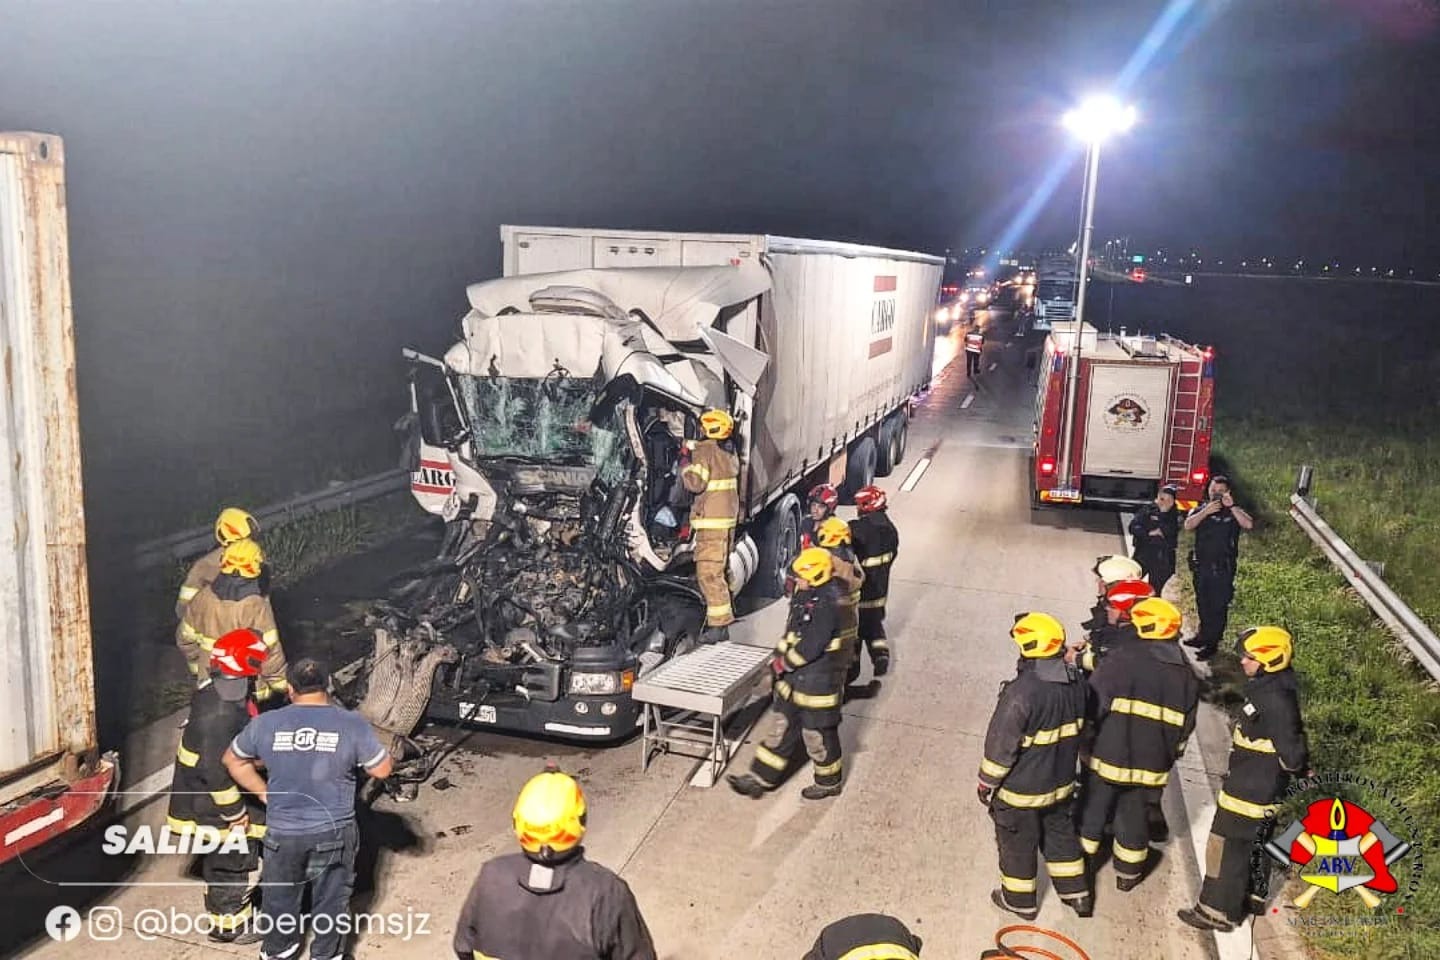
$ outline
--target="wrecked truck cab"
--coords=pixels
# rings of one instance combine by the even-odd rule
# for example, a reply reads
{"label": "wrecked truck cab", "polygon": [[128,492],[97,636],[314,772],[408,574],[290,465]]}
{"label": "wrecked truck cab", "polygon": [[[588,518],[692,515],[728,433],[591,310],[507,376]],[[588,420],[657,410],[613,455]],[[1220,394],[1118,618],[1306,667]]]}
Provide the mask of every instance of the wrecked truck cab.
{"label": "wrecked truck cab", "polygon": [[[755,269],[633,270],[502,280],[470,287],[471,310],[462,321],[463,338],[438,361],[411,351],[407,358],[444,382],[432,383],[425,400],[411,378],[418,480],[411,485],[421,505],[447,521],[440,556],[381,607],[384,630],[449,646],[456,654],[435,669],[426,715],[520,731],[594,739],[620,739],[634,731],[640,711],[628,694],[635,678],[692,644],[703,626],[703,602],[692,579],[684,519],[689,503],[677,476],[683,441],[698,435],[698,415],[708,406],[737,407],[736,394],[759,378],[765,357],[714,328],[733,298],[752,299],[769,285],[766,273]],[[755,567],[756,546],[741,536],[732,565],[732,587],[738,591]]]}

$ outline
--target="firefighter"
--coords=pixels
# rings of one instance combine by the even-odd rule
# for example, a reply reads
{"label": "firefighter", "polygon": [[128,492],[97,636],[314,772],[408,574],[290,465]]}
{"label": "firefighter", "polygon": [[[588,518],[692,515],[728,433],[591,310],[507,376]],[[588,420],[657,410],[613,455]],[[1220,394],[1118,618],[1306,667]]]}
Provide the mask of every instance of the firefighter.
{"label": "firefighter", "polygon": [[853,537],[849,525],[838,517],[832,516],[822,521],[816,532],[819,546],[831,552],[833,564],[833,575],[840,588],[838,608],[840,638],[844,648],[843,653],[847,663],[846,684],[854,683],[860,673],[858,630],[859,611],[865,575],[852,546]]}
{"label": "firefighter", "polygon": [[260,634],[269,652],[256,683],[255,698],[261,704],[284,692],[286,663],[270,601],[261,591],[259,581],[264,561],[263,551],[254,540],[242,539],[225,548],[219,573],[214,582],[200,589],[187,605],[177,633],[177,641],[199,683],[204,681],[202,668],[217,638],[233,630],[251,629]]}
{"label": "firefighter", "polygon": [[176,620],[183,618],[186,606],[201,588],[213,582],[220,572],[221,560],[226,547],[242,539],[252,539],[260,532],[259,524],[251,514],[239,508],[227,507],[221,511],[215,523],[214,534],[218,546],[195,561],[189,569],[178,593],[176,605]]}
{"label": "firefighter", "polygon": [[923,941],[896,918],[881,914],[857,914],[836,921],[826,926],[802,960],[918,960]]}
{"label": "firefighter", "polygon": [[1242,631],[1237,644],[1243,668],[1248,678],[1240,718],[1233,732],[1229,770],[1221,790],[1206,849],[1204,880],[1198,904],[1177,913],[1184,922],[1200,929],[1233,930],[1247,912],[1263,913],[1266,890],[1251,888],[1251,858],[1255,845],[1263,840],[1290,777],[1308,773],[1308,747],[1299,709],[1297,682],[1292,668],[1293,640],[1287,630],[1277,626],[1259,626]]}
{"label": "firefighter", "polygon": [[1130,641],[1139,639],[1131,620],[1131,613],[1136,603],[1154,595],[1152,588],[1146,581],[1137,579],[1123,579],[1110,584],[1103,595],[1105,607],[1105,619],[1103,624],[1091,631],[1089,637],[1078,645],[1076,661],[1086,672],[1093,672],[1101,659],[1113,649]]}
{"label": "firefighter", "polygon": [[1059,897],[1082,917],[1092,916],[1094,903],[1071,811],[1080,736],[1085,724],[1087,693],[1081,673],[1064,661],[1065,639],[1063,626],[1049,614],[1031,612],[1017,615],[1010,635],[1020,649],[1016,678],[1003,684],[987,730],[977,789],[979,801],[989,808],[996,830],[1001,886],[992,891],[991,900],[1002,909],[1032,921],[1037,915],[1037,852],[1043,850],[1048,873]]}
{"label": "firefighter", "polygon": [[[201,855],[201,874],[205,883],[204,902],[211,921],[210,941],[245,944],[258,942],[263,938],[249,922],[253,910],[247,875],[258,865],[260,841],[264,833],[264,807],[248,794],[242,794],[221,760],[228,745],[248,722],[251,687],[270,651],[257,631],[239,628],[218,638],[210,651],[206,678],[191,698],[189,716],[178,745],[166,824],[172,833],[193,834],[222,841],[219,849]],[[232,838],[237,836],[244,841],[242,848]]]}
{"label": "firefighter", "polygon": [[812,488],[807,496],[807,512],[801,523],[800,538],[800,546],[804,549],[817,545],[815,533],[820,523],[834,514],[839,504],[839,491],[833,484],[825,483]]}
{"label": "firefighter", "polygon": [[727,411],[710,408],[701,415],[700,423],[705,440],[686,442],[690,462],[681,470],[682,485],[696,497],[691,510],[690,523],[694,540],[694,562],[698,584],[706,604],[706,626],[700,642],[713,643],[728,640],[729,626],[735,620],[727,574],[732,541],[739,511],[738,481],[739,462],[730,440],[734,430],[734,419]]}
{"label": "firefighter", "polygon": [[658,956],[634,896],[627,883],[608,868],[586,859],[581,842],[586,830],[586,802],[579,784],[570,776],[551,767],[527,781],[513,807],[512,822],[522,852],[501,855],[483,864],[459,914],[452,946],[458,960],[490,958],[509,960],[654,960]]}
{"label": "firefighter", "polygon": [[1089,633],[1106,624],[1107,620],[1107,609],[1106,592],[1111,585],[1122,580],[1141,579],[1144,575],[1143,569],[1137,562],[1123,555],[1114,555],[1098,558],[1091,570],[1096,578],[1096,601],[1092,608],[1090,619],[1080,625]]}
{"label": "firefighter", "polygon": [[855,497],[858,516],[850,525],[854,548],[865,576],[859,604],[859,634],[868,651],[876,678],[888,673],[890,654],[884,626],[890,571],[898,551],[898,532],[888,516],[886,495],[880,488],[870,485],[858,490]]}
{"label": "firefighter", "polygon": [[726,776],[733,789],[754,798],[778,787],[792,768],[802,742],[814,765],[814,783],[801,790],[804,799],[817,800],[838,795],[842,788],[842,754],[838,732],[844,675],[847,665],[839,632],[840,587],[834,576],[835,561],[829,550],[816,546],[802,551],[791,566],[797,578],[797,588],[791,598],[786,632],[778,644],[772,661],[774,722],[770,734],[757,746],[749,774]]}
{"label": "firefighter", "polygon": [[985,337],[978,324],[964,335],[964,349],[967,365],[967,377],[973,378],[980,373]]}
{"label": "firefighter", "polygon": [[1226,630],[1229,605],[1233,598],[1240,532],[1253,529],[1253,518],[1233,501],[1228,477],[1218,474],[1210,480],[1207,502],[1192,509],[1184,521],[1184,529],[1194,533],[1194,541],[1189,559],[1199,621],[1199,633],[1185,644],[1196,650],[1196,659],[1204,661],[1213,657]]}
{"label": "firefighter", "polygon": [[1198,682],[1175,641],[1181,628],[1181,612],[1165,599],[1150,597],[1135,604],[1130,615],[1136,633],[1145,642],[1116,646],[1099,664],[1091,677],[1092,707],[1097,727],[1087,778],[1080,827],[1081,843],[1087,854],[1097,855],[1107,822],[1113,821],[1113,850],[1118,890],[1134,890],[1145,877],[1149,849],[1147,807],[1157,802],[1173,765],[1193,729],[1199,693]]}
{"label": "firefighter", "polygon": [[1179,529],[1181,518],[1176,506],[1177,488],[1166,485],[1159,490],[1153,503],[1136,512],[1128,527],[1132,537],[1134,558],[1142,567],[1157,596],[1162,595],[1164,586],[1174,572]]}

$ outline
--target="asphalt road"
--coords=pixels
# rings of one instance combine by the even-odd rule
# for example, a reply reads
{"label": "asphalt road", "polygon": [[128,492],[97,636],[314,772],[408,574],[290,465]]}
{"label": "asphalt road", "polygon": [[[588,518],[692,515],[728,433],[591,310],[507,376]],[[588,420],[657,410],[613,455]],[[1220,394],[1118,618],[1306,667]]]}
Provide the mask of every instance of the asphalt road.
{"label": "asphalt road", "polygon": [[[426,788],[413,804],[382,802],[364,827],[376,855],[362,866],[355,909],[427,918],[425,934],[368,933],[352,948],[355,956],[400,959],[447,956],[456,913],[482,861],[513,848],[508,815],[518,787],[550,757],[584,781],[590,807],[587,855],[619,871],[635,891],[663,959],[800,958],[825,923],[860,910],[894,913],[924,938],[926,958],[975,957],[992,944],[996,929],[1017,920],[991,906],[989,893],[998,883],[992,824],[973,794],[984,732],[999,684],[1014,673],[1015,651],[1007,633],[1015,612],[1043,609],[1076,629],[1089,610],[1094,557],[1120,549],[1115,516],[1107,513],[1031,513],[1026,481],[1032,410],[1021,342],[1011,340],[1008,316],[981,315],[989,334],[982,373],[974,383],[965,378],[963,361],[947,366],[913,422],[906,462],[885,482],[903,542],[892,580],[888,625],[896,660],[876,696],[848,704],[842,729],[847,773],[843,796],[816,804],[799,798],[808,773],[761,801],[687,786],[694,762],[664,756],[642,774],[638,743],[602,751],[479,734],[466,738],[437,775],[445,789]],[[1118,894],[1108,865],[1099,872],[1097,916],[1080,921],[1043,884],[1039,923],[1080,942],[1093,960],[1212,957],[1214,940],[1179,924],[1173,912],[1193,901],[1198,873],[1177,788],[1165,802],[1177,836],[1159,852],[1159,867],[1136,893]],[[123,888],[100,888],[65,899],[117,907],[131,926],[145,908],[203,914],[198,883],[183,876],[184,856],[153,855],[132,862]],[[110,959],[255,956],[255,947],[218,946],[174,931],[144,941],[131,929],[114,942],[31,940],[30,956],[92,959],[99,945]],[[780,604],[749,615],[737,630],[761,643],[778,634],[784,616]],[[922,456],[932,461],[912,491],[899,490]],[[953,358],[961,332],[957,329],[940,345],[938,364]],[[163,801],[139,811],[151,823],[163,815]],[[731,769],[749,762],[748,744]]]}

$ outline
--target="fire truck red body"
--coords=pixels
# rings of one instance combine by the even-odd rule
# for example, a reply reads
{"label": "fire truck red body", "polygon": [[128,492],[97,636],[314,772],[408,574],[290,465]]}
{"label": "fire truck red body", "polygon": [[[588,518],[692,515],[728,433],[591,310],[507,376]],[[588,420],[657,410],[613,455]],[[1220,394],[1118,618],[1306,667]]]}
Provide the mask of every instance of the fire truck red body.
{"label": "fire truck red body", "polygon": [[1038,365],[1032,468],[1033,505],[1071,505],[1087,503],[1130,508],[1151,501],[1161,485],[1175,485],[1180,508],[1188,509],[1202,499],[1209,479],[1214,392],[1214,349],[1194,346],[1166,336],[1155,337],[1100,334],[1087,323],[1077,338],[1074,324],[1058,324],[1046,340]]}

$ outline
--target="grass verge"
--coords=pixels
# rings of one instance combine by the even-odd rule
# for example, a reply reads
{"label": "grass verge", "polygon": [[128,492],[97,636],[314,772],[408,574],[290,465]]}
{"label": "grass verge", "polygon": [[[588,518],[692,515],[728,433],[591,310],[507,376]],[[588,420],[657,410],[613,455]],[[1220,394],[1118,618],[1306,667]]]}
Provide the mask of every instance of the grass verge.
{"label": "grass verge", "polygon": [[[1440,867],[1423,871],[1424,856],[1440,842],[1440,692],[1286,513],[1297,467],[1307,463],[1315,467],[1314,494],[1322,517],[1366,559],[1384,562],[1386,581],[1429,623],[1440,619],[1440,486],[1430,466],[1440,459],[1440,440],[1426,433],[1379,435],[1369,428],[1331,426],[1326,429],[1253,417],[1227,419],[1216,446],[1237,482],[1239,501],[1258,515],[1257,530],[1244,536],[1230,634],[1250,624],[1278,623],[1295,634],[1304,716],[1316,771],[1348,771],[1387,786],[1415,826],[1414,851],[1394,866],[1402,890],[1371,913],[1356,896],[1320,895],[1304,913],[1302,934],[1315,957],[1402,960],[1440,957]],[[1224,650],[1216,663],[1211,696],[1233,708],[1244,680],[1231,650]],[[1415,871],[1419,884],[1402,917],[1393,912]],[[1389,923],[1358,925],[1345,921],[1389,913]]]}

